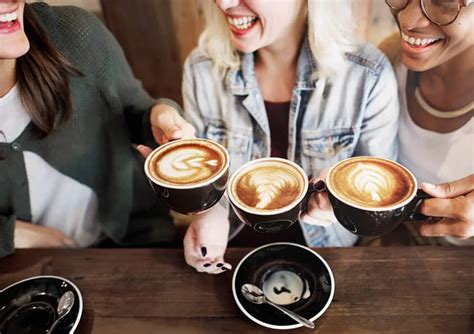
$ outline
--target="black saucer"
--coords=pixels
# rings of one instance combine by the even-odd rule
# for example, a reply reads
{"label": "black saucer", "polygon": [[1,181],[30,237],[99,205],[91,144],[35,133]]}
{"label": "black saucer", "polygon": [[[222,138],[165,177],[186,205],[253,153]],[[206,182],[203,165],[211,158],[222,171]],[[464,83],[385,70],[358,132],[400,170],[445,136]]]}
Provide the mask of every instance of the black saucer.
{"label": "black saucer", "polygon": [[73,283],[66,279],[54,276],[38,276],[18,282],[8,287],[0,292],[0,334],[45,334],[57,318],[57,308],[59,300],[64,293],[71,290],[76,298],[72,309],[60,322],[52,334],[74,333],[82,315],[83,305],[81,293]]}
{"label": "black saucer", "polygon": [[335,289],[334,277],[329,266],[323,258],[311,249],[297,244],[287,243],[274,243],[257,248],[245,256],[237,266],[233,274],[232,288],[234,299],[241,311],[251,320],[265,327],[276,329],[292,329],[302,327],[301,325],[272,306],[264,304],[257,305],[247,301],[241,292],[242,285],[248,283],[253,284],[263,289],[268,298],[286,308],[310,320],[314,321],[322,315],[329,306],[333,298]]}

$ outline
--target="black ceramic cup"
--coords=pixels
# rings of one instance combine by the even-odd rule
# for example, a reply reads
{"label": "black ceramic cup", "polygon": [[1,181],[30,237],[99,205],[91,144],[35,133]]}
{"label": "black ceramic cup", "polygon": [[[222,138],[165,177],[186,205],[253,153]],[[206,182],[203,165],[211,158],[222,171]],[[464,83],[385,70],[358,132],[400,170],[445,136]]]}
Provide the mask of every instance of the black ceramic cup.
{"label": "black ceramic cup", "polygon": [[[328,195],[335,215],[339,223],[352,233],[360,236],[375,237],[389,233],[397,227],[400,222],[407,221],[416,221],[428,218],[418,213],[417,209],[423,199],[432,197],[416,187],[417,181],[413,174],[405,167],[395,162],[385,159],[370,157],[353,157],[342,161],[333,166],[329,171],[325,180],[325,184]],[[400,182],[394,184],[400,187],[401,191],[406,190],[407,194],[403,200],[392,204],[385,204],[377,207],[361,204],[356,204],[346,197],[346,198],[337,191],[330,181],[338,178],[337,171],[339,164],[356,163],[366,160],[380,162],[394,168],[393,170],[403,173],[406,186],[409,190],[400,185]],[[348,182],[347,187],[353,186]]]}
{"label": "black ceramic cup", "polygon": [[[236,171],[231,177],[227,191],[228,198],[235,213],[240,220],[259,232],[270,233],[279,232],[288,228],[297,221],[301,212],[310,196],[315,190],[313,187],[313,183],[309,182],[308,178],[303,169],[295,163],[286,159],[276,158],[263,158],[248,162]],[[243,175],[250,173],[264,164],[279,163],[288,165],[291,170],[295,171],[298,175],[297,179],[299,183],[299,193],[291,203],[279,208],[263,210],[247,205],[237,198],[238,194],[236,188],[236,184]],[[279,180],[279,175],[275,175],[273,183],[278,184],[283,181]],[[285,174],[285,169],[282,169],[282,174]],[[280,193],[275,196],[281,196],[284,194]],[[274,190],[277,194],[278,189]]]}
{"label": "black ceramic cup", "polygon": [[[207,210],[214,206],[220,199],[225,191],[229,175],[229,167],[230,161],[228,152],[223,146],[213,141],[205,139],[181,139],[162,145],[153,151],[146,159],[144,168],[147,176],[154,191],[162,202],[169,208],[174,211],[184,214],[192,214],[202,212]],[[209,161],[218,161],[213,165],[216,169],[210,177],[201,180],[197,182],[189,182],[177,180],[167,180],[153,172],[161,162],[157,157],[164,156],[169,153],[175,152],[183,147],[190,148],[189,152],[184,151],[171,159],[177,158],[178,160],[171,162],[177,164],[174,168],[176,168],[174,175],[178,175],[187,168],[191,168],[198,174],[200,170],[208,168]],[[206,152],[216,153],[217,159],[208,158]],[[199,149],[204,149],[204,154],[200,156]]]}

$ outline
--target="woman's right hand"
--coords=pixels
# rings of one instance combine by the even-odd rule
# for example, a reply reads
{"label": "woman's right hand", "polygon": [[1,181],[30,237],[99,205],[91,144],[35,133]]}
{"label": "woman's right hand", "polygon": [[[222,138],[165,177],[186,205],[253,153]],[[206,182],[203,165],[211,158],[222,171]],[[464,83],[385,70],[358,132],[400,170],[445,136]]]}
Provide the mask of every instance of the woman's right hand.
{"label": "woman's right hand", "polygon": [[228,218],[228,211],[219,204],[208,211],[197,216],[195,220],[190,224],[186,232],[183,242],[185,259],[187,264],[194,268],[199,272],[203,272],[211,274],[218,274],[229,270],[233,267],[224,261],[224,256],[227,245],[229,229],[230,224]]}
{"label": "woman's right hand", "polygon": [[59,230],[52,228],[41,226],[26,222],[17,220],[15,223],[14,240],[14,244],[15,248],[74,248],[78,247],[77,243],[72,239]]}

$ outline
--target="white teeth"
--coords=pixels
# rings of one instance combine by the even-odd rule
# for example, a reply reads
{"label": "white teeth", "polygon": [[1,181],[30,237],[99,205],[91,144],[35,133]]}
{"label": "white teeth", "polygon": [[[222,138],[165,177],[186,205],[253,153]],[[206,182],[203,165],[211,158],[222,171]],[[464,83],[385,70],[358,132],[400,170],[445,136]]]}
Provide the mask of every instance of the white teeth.
{"label": "white teeth", "polygon": [[257,17],[248,16],[246,17],[241,17],[237,18],[227,17],[227,21],[232,25],[238,29],[240,30],[244,30],[249,28],[257,19]]}
{"label": "white teeth", "polygon": [[15,12],[11,13],[9,13],[1,15],[0,16],[0,22],[3,23],[14,21],[17,19],[17,13]]}
{"label": "white teeth", "polygon": [[409,44],[419,46],[425,46],[439,40],[439,38],[417,38],[411,37],[403,33],[401,34],[404,41],[405,41]]}

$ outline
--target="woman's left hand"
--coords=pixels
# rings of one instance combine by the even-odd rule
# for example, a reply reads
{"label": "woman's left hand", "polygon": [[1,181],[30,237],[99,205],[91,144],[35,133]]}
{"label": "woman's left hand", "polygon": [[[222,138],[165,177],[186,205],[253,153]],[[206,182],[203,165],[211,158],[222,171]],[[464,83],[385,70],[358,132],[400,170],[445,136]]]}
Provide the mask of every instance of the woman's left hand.
{"label": "woman's left hand", "polygon": [[434,217],[442,217],[441,220],[435,223],[426,222],[421,224],[419,229],[421,235],[433,237],[436,236],[451,236],[466,239],[474,236],[474,173],[462,179],[447,183],[436,185],[425,183],[422,184],[422,189],[435,198],[423,200],[420,211],[423,215]]}

